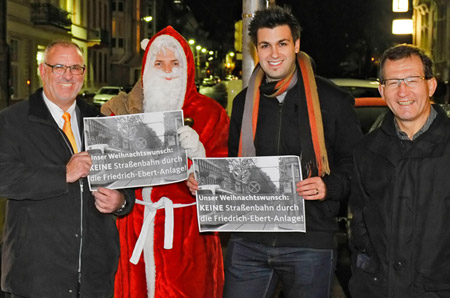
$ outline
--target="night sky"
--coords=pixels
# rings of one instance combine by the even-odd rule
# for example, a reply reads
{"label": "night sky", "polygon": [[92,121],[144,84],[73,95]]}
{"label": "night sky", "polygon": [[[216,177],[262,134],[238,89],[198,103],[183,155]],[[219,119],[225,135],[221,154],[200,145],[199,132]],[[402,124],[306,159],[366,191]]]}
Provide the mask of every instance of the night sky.
{"label": "night sky", "polygon": [[[395,37],[390,33],[392,20],[391,1],[382,0],[277,0],[277,5],[290,7],[302,26],[301,49],[311,55],[316,62],[318,74],[327,77],[355,77],[366,78],[376,76],[376,64],[370,61],[372,57],[377,58],[388,47],[399,42],[411,42],[410,36]],[[204,0],[185,0],[198,21],[209,34],[208,38],[221,43],[224,48],[228,47],[232,50],[234,39],[234,22],[241,18],[242,10],[242,0],[217,0],[205,2]]]}

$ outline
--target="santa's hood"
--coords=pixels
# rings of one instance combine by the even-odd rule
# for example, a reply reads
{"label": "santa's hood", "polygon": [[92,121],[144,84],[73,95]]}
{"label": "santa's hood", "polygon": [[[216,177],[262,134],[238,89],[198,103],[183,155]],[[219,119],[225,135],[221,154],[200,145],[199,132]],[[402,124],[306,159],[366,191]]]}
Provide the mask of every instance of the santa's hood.
{"label": "santa's hood", "polygon": [[183,50],[186,58],[187,66],[186,65],[187,73],[187,77],[185,97],[183,107],[189,102],[189,99],[193,97],[193,93],[197,93],[195,82],[195,63],[194,58],[192,52],[188,43],[182,35],[175,30],[172,26],[169,26],[160,31],[149,40],[145,48],[145,52],[143,57],[142,66],[141,80],[143,83],[143,76],[145,69],[145,64],[147,61],[148,54],[151,46],[156,39],[161,36],[166,35],[173,37],[179,43]]}

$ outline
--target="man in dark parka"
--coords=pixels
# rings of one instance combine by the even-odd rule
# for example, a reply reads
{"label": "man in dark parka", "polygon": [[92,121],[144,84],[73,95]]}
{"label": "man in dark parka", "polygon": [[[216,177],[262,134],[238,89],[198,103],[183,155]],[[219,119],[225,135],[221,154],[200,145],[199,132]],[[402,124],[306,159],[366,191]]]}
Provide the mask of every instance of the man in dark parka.
{"label": "man in dark parka", "polygon": [[432,60],[420,49],[414,46],[402,44],[389,49],[383,55],[380,62],[380,93],[392,112],[387,114],[381,127],[366,136],[355,151],[350,206],[353,214],[351,238],[351,245],[353,250],[352,263],[352,275],[349,286],[353,298],[413,298],[450,297],[450,188],[447,181],[450,176],[450,120],[438,105],[431,104],[430,99],[434,92],[437,84],[432,72]]}

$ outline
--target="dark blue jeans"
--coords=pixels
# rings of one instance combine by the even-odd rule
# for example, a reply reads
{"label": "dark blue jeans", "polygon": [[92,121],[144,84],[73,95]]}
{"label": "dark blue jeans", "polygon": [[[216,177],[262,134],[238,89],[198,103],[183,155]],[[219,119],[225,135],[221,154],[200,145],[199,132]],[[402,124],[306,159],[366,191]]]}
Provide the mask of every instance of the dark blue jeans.
{"label": "dark blue jeans", "polygon": [[274,293],[279,280],[282,286],[284,297],[289,298],[329,298],[335,267],[335,252],[331,249],[314,249],[295,247],[271,247],[256,243],[245,241],[238,237],[233,235],[228,244],[225,265],[225,277],[224,298],[270,298]]}

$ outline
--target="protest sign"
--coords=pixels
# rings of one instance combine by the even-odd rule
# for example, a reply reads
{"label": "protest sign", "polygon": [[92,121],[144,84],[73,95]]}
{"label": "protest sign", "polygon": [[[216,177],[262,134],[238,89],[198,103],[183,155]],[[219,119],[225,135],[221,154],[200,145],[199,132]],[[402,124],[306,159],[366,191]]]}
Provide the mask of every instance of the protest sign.
{"label": "protest sign", "polygon": [[91,154],[92,162],[91,170],[88,178],[90,190],[94,190],[100,187],[115,189],[156,185],[167,184],[187,180],[187,159],[186,152],[180,145],[177,133],[177,129],[183,125],[183,112],[179,110],[165,112],[136,114],[105,117],[92,117],[84,118],[84,126],[85,144],[87,151]]}
{"label": "protest sign", "polygon": [[194,171],[195,177],[199,184],[199,189],[196,193],[199,228],[201,232],[214,231],[228,231],[251,232],[255,231],[300,232],[306,232],[304,200],[296,193],[296,183],[302,179],[299,158],[295,156],[269,156],[267,157],[228,158],[197,158],[193,160]]}

